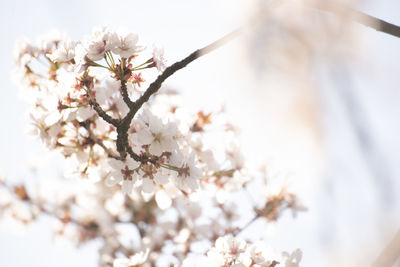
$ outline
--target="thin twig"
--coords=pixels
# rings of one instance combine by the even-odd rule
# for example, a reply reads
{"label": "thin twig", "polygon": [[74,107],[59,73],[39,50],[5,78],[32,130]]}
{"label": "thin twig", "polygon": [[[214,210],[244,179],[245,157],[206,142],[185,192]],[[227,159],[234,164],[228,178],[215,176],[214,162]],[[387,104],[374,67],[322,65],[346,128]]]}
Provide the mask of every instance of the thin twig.
{"label": "thin twig", "polygon": [[88,133],[91,140],[98,145],[103,148],[103,149],[110,158],[115,158],[113,159],[121,160],[121,158],[108,148],[104,145],[103,141],[95,136],[93,133],[90,128],[87,128]]}
{"label": "thin twig", "polygon": [[239,235],[241,233],[246,229],[258,219],[262,217],[258,214],[255,215],[255,216],[242,227],[241,226],[240,230],[235,233],[235,236]]}

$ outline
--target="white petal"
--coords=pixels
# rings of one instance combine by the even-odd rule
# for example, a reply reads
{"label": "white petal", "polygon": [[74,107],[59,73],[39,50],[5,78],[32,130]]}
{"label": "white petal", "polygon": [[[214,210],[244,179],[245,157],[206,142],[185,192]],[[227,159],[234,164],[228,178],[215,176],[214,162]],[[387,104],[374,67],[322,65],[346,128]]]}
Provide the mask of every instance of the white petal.
{"label": "white petal", "polygon": [[176,147],[177,149],[177,145],[176,141],[171,138],[167,137],[164,137],[161,141],[161,146],[162,146],[164,151],[171,151],[175,149]]}
{"label": "white petal", "polygon": [[133,169],[137,168],[140,164],[140,163],[129,158],[126,162],[125,164],[129,167],[128,168],[132,170]]}
{"label": "white petal", "polygon": [[194,179],[198,179],[202,178],[203,174],[202,170],[199,168],[194,166],[190,166],[190,177]]}
{"label": "white petal", "polygon": [[183,164],[184,160],[182,153],[179,151],[175,152],[177,153],[172,153],[172,156],[170,158],[169,163],[175,166],[181,167],[180,166]]}
{"label": "white petal", "polygon": [[119,169],[117,170],[119,170],[123,169],[124,165],[122,161],[114,159],[109,159],[108,163],[110,167],[111,167],[115,170]]}
{"label": "white petal", "polygon": [[156,193],[155,198],[155,199],[159,208],[163,210],[164,210],[170,207],[172,203],[172,201],[170,197],[166,194],[164,190],[160,190]]}
{"label": "white petal", "polygon": [[152,180],[148,178],[144,178],[142,184],[142,191],[145,193],[152,193],[154,190],[154,184]]}
{"label": "white petal", "polygon": [[112,173],[107,177],[106,181],[106,185],[109,186],[113,186],[119,183],[122,179],[122,175],[118,175],[118,174],[116,171]]}
{"label": "white petal", "polygon": [[151,143],[149,150],[150,153],[154,155],[160,156],[162,153],[163,151],[164,153],[163,147],[162,147],[160,142],[156,141],[156,142]]}
{"label": "white petal", "polygon": [[76,117],[78,120],[79,121],[84,121],[93,116],[95,113],[91,108],[87,107],[85,108],[79,108],[77,111]]}
{"label": "white petal", "polygon": [[151,116],[149,116],[149,127],[151,132],[154,133],[162,133],[163,131],[163,124],[161,120],[157,117],[151,114]]}
{"label": "white petal", "polygon": [[50,126],[56,123],[60,120],[62,116],[58,110],[52,112],[46,117],[45,121],[44,121],[47,126]]}
{"label": "white petal", "polygon": [[130,194],[132,191],[133,185],[133,181],[129,180],[124,180],[122,183],[122,190],[123,194]]}
{"label": "white petal", "polygon": [[168,174],[164,173],[160,170],[154,175],[154,179],[156,182],[157,183],[161,185],[167,184],[169,181],[169,179]]}
{"label": "white petal", "polygon": [[198,185],[197,180],[190,177],[187,180],[187,184],[190,189],[194,190],[198,189],[199,186]]}
{"label": "white petal", "polygon": [[168,123],[166,126],[166,130],[165,128],[164,132],[166,136],[171,136],[171,137],[176,135],[177,131],[177,127],[176,123]]}
{"label": "white petal", "polygon": [[145,128],[137,132],[137,137],[138,141],[142,144],[151,144],[153,142],[154,138],[152,134],[149,130],[150,129]]}
{"label": "white petal", "polygon": [[70,137],[62,137],[58,139],[58,143],[59,143],[65,146],[74,146],[75,144],[74,139]]}

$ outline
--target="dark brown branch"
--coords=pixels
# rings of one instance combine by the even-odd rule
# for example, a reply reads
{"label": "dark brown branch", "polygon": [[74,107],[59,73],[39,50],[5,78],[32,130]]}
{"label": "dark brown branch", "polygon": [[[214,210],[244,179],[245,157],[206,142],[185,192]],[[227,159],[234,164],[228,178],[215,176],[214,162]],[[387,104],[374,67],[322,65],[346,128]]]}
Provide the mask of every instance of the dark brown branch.
{"label": "dark brown branch", "polygon": [[337,3],[330,3],[330,4],[326,1],[322,3],[318,2],[311,3],[312,7],[335,14],[339,11],[344,11],[349,14],[353,15],[352,20],[358,23],[384,33],[400,38],[400,27],[396,25],[390,23],[383,20],[354,9],[348,6]]}
{"label": "dark brown branch", "polygon": [[132,104],[133,106],[133,103],[129,97],[127,90],[126,82],[125,80],[121,80],[121,93],[124,101],[127,105],[129,108]]}
{"label": "dark brown branch", "polygon": [[182,60],[177,62],[166,68],[164,72],[160,75],[157,78],[146,90],[145,93],[130,106],[130,110],[126,117],[124,118],[122,123],[130,124],[130,123],[134,116],[144,103],[148,101],[151,96],[159,90],[163,82],[177,71],[187,66],[188,64],[206,54],[216,49],[225,44],[237,36],[242,30],[242,28],[238,28],[212,43],[202,48],[195,51],[188,56]]}
{"label": "dark brown branch", "polygon": [[90,99],[90,104],[97,113],[102,119],[116,127],[120,124],[120,120],[116,119],[113,118],[106,113],[100,106],[95,99]]}
{"label": "dark brown branch", "polygon": [[[129,107],[129,112],[117,125],[112,124],[117,127],[117,149],[120,154],[122,160],[125,160],[127,153],[128,152],[132,158],[138,161],[144,161],[138,155],[134,153],[128,142],[128,132],[132,119],[145,102],[149,100],[150,96],[157,92],[165,80],[177,71],[183,68],[196,59],[212,51],[226,43],[238,35],[242,28],[235,30],[214,42],[207,46],[192,53],[182,60],[177,62],[165,69],[165,71],[160,75],[157,78],[137,101],[133,102],[130,100],[127,91],[125,81],[121,81],[121,90],[124,101]],[[109,117],[106,113],[105,115]]]}
{"label": "dark brown branch", "polygon": [[[125,160],[128,153],[132,158],[138,161],[144,161],[138,155],[134,153],[128,142],[128,131],[132,120],[138,111],[149,98],[159,90],[163,82],[177,71],[185,67],[190,63],[204,55],[216,49],[225,44],[240,34],[240,33],[249,23],[231,32],[219,39],[209,45],[195,51],[182,60],[177,62],[166,68],[164,72],[152,83],[150,85],[142,96],[134,102],[131,101],[128,94],[126,86],[126,81],[121,80],[121,91],[124,102],[129,106],[129,112],[122,120],[114,119],[103,111],[99,104],[95,100],[91,100],[90,103],[102,119],[117,127],[117,149],[120,154],[121,160]],[[332,5],[313,3],[312,7],[334,13],[336,13],[338,8],[344,9],[351,12],[356,15],[352,20],[364,25],[397,37],[400,37],[400,27],[376,18],[359,11],[357,11],[345,6],[340,6],[337,4]],[[250,22],[254,24],[254,19]],[[256,16],[257,20],[260,16]]]}
{"label": "dark brown branch", "polygon": [[122,160],[125,160],[127,155],[127,150],[130,146],[128,141],[128,137],[129,123],[128,125],[124,124],[120,124],[117,128],[117,144],[116,144],[118,152],[119,152]]}
{"label": "dark brown branch", "polygon": [[128,146],[127,149],[128,154],[135,160],[139,162],[142,162],[143,160],[140,156],[136,154],[130,146]]}

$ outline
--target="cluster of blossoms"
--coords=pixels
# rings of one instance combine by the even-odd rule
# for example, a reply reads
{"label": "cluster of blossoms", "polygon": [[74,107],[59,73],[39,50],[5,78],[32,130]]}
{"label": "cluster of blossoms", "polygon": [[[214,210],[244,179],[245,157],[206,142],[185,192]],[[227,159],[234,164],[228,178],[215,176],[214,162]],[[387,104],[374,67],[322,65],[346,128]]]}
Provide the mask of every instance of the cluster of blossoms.
{"label": "cluster of blossoms", "polygon": [[[199,266],[222,267],[228,266],[239,267],[274,267],[281,263],[275,260],[270,260],[272,253],[261,243],[250,243],[228,235],[226,236],[220,237],[215,241],[215,246],[208,250],[206,254],[198,257],[192,256],[187,257],[182,263],[182,267],[195,267]],[[145,265],[150,250],[145,250],[147,251],[137,253],[129,258],[118,259],[114,261],[114,267],[119,267],[138,266]],[[282,260],[284,264],[284,267],[298,267],[302,257],[302,251],[297,249],[290,254],[287,252],[282,252]]]}
{"label": "cluster of blossoms", "polygon": [[[65,157],[76,160],[78,168],[75,173],[96,180],[106,180],[107,185],[121,184],[123,193],[131,194],[133,186],[142,187],[143,193],[153,193],[156,187],[165,187],[172,182],[178,190],[189,191],[197,189],[204,170],[198,167],[195,151],[190,148],[191,138],[186,132],[178,127],[180,123],[177,118],[167,122],[154,114],[146,104],[138,113],[137,119],[132,120],[132,98],[140,99],[142,85],[145,81],[141,72],[155,67],[161,72],[165,67],[162,50],[155,48],[153,54],[142,60],[144,47],[138,44],[138,36],[132,33],[126,34],[119,34],[106,28],[95,29],[93,34],[81,42],[75,43],[63,35],[50,35],[37,46],[33,46],[27,41],[20,42],[16,55],[16,61],[19,65],[25,85],[30,89],[29,99],[34,101],[30,116],[34,123],[30,132],[39,136],[47,148],[59,150]],[[47,71],[36,71],[35,66],[43,61]]]}
{"label": "cluster of blossoms", "polygon": [[[153,266],[160,263],[189,266],[193,260],[190,254],[207,255],[200,262],[214,262],[212,266],[275,266],[278,262],[263,254],[258,246],[239,241],[232,237],[241,233],[247,226],[240,222],[241,216],[232,193],[240,191],[255,180],[256,175],[246,169],[243,156],[237,144],[235,128],[223,116],[221,112],[208,113],[201,111],[192,116],[181,106],[177,93],[168,89],[157,92],[158,77],[152,84],[145,81],[166,69],[162,50],[158,48],[147,54],[144,46],[138,44],[138,36],[131,33],[119,33],[106,28],[99,28],[81,42],[74,42],[62,34],[50,34],[41,39],[36,46],[27,41],[20,41],[15,56],[18,67],[18,78],[25,90],[24,94],[31,103],[30,117],[33,123],[29,133],[38,136],[46,147],[60,152],[74,168],[64,175],[76,177],[77,188],[51,194],[40,188],[31,189],[22,185],[11,185],[4,182],[0,183],[0,189],[7,193],[0,201],[0,215],[28,224],[43,213],[55,218],[55,233],[73,241],[78,245],[100,237],[104,241],[100,251],[100,266]],[[284,209],[295,211],[302,209],[294,195],[282,190],[278,193],[263,196],[264,201],[256,205],[250,201],[247,209],[253,212],[254,217],[250,222],[260,218],[269,221],[276,221]],[[223,157],[216,157],[216,153],[205,142],[212,133],[207,131],[214,120],[222,122],[216,128],[221,129],[224,136]],[[297,253],[293,261],[296,267],[300,258]],[[80,186],[87,179],[92,183]],[[206,252],[214,241],[215,247]],[[25,209],[15,208],[16,203]],[[23,215],[15,210],[24,210]]]}
{"label": "cluster of blossoms", "polygon": [[[182,267],[191,266],[204,266],[221,267],[225,266],[246,267],[273,267],[279,264],[279,262],[275,260],[271,260],[273,253],[269,252],[267,248],[261,243],[250,243],[231,236],[224,236],[218,238],[215,243],[215,246],[208,251],[205,256],[196,258],[194,257],[190,257],[184,260]],[[285,267],[298,267],[302,257],[302,252],[298,249],[290,254],[286,252],[281,253]]]}

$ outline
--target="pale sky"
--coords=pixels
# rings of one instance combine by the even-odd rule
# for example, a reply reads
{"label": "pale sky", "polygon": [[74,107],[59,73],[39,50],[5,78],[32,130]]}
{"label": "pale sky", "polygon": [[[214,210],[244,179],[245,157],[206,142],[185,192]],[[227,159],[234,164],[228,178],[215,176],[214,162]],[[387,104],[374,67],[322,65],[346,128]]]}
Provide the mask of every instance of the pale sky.
{"label": "pale sky", "polygon": [[[333,262],[344,267],[354,257],[365,263],[376,258],[374,254],[387,242],[397,229],[395,225],[383,223],[386,217],[398,222],[400,218],[399,210],[400,168],[398,163],[400,147],[399,98],[400,40],[390,36],[360,26],[362,45],[360,62],[346,62],[348,68],[337,72],[336,84],[323,84],[324,78],[319,81],[321,87],[324,136],[330,160],[325,175],[317,180],[303,177],[317,175],[312,168],[319,163],[318,154],[307,147],[297,147],[297,151],[286,149],[281,155],[298,174],[299,179],[291,182],[300,197],[310,210],[294,219],[288,216],[275,226],[276,234],[270,237],[279,250],[292,250],[298,247],[303,250],[303,266],[328,266],[325,262]],[[233,0],[137,1],[86,1],[16,0],[5,2],[0,10],[0,23],[2,63],[0,67],[3,95],[1,102],[0,120],[3,124],[1,138],[0,168],[9,180],[18,180],[29,175],[25,166],[32,157],[45,158],[46,152],[37,141],[27,138],[24,132],[27,122],[25,118],[27,106],[18,96],[19,88],[10,81],[10,73],[13,67],[12,52],[16,40],[25,36],[32,40],[54,28],[64,31],[74,39],[81,38],[97,26],[124,27],[137,33],[150,47],[154,42],[164,47],[166,57],[170,64],[220,37],[241,24],[252,9],[244,8],[246,1]],[[248,80],[240,79],[239,66],[243,55],[238,53],[243,46],[243,37],[195,62],[169,79],[167,84],[181,91],[189,104],[207,109],[225,103],[239,126],[243,128],[244,146],[248,154],[260,153],[258,145],[254,140],[257,116],[266,117],[258,112],[263,109],[256,89],[249,88]],[[0,228],[0,266],[11,267],[36,266],[97,266],[95,244],[76,249],[70,245],[56,246],[52,239],[49,220],[44,218],[20,234],[10,233],[10,229]],[[335,86],[350,87],[361,105],[368,129],[390,175],[395,199],[391,200],[388,210],[383,211],[369,167],[365,162],[350,120],[339,93],[335,91]],[[363,6],[363,11],[396,24],[400,26],[400,3],[395,0],[371,1]],[[276,152],[283,144],[271,140],[270,148]],[[234,110],[237,103],[242,103],[250,110]],[[58,170],[43,171],[48,176],[56,175]]]}

